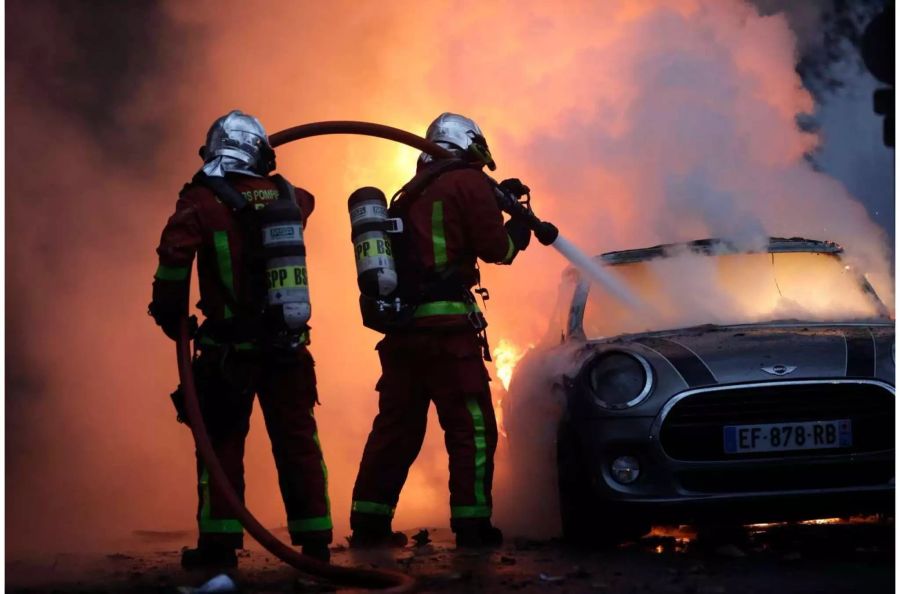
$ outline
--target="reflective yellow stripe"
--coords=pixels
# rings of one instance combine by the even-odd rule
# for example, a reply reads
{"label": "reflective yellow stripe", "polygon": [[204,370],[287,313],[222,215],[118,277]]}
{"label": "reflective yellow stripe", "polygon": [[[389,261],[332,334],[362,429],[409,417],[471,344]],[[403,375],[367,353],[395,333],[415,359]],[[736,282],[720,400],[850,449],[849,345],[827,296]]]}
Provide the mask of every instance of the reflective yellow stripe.
{"label": "reflective yellow stripe", "polygon": [[474,486],[474,491],[476,506],[480,506],[484,507],[486,502],[485,491],[485,477],[487,458],[487,449],[485,425],[483,414],[478,402],[475,398],[468,398],[466,404],[473,421],[473,436],[475,448],[475,454],[474,465],[475,469]]}
{"label": "reflective yellow stripe", "polygon": [[[326,520],[328,525],[327,527],[307,528],[307,530],[326,530],[332,528],[330,498],[328,494],[328,471],[324,460],[324,456],[317,431],[313,435],[313,439],[317,447],[319,453],[321,470],[322,470],[324,482],[324,494],[326,506],[326,517],[309,520],[300,520],[301,523],[305,521],[310,523],[310,525],[323,526]],[[310,416],[314,419],[314,408],[309,409]]]}
{"label": "reflective yellow stripe", "polygon": [[451,506],[451,518],[489,518],[491,515],[491,507],[484,505],[476,505],[474,506]]}
{"label": "reflective yellow stripe", "polygon": [[444,226],[443,201],[435,201],[433,204],[432,217],[432,235],[435,269],[440,270],[444,268],[447,263],[446,240]]}
{"label": "reflective yellow stripe", "polygon": [[190,267],[171,267],[160,264],[155,274],[155,278],[159,280],[174,281],[186,280],[189,277]]}
{"label": "reflective yellow stripe", "polygon": [[502,262],[507,264],[511,262],[516,252],[516,248],[511,237],[507,234],[508,242],[508,250]]}
{"label": "reflective yellow stripe", "polygon": [[[233,298],[235,298],[234,281],[233,277],[232,262],[227,232],[225,231],[216,231],[214,234],[214,242],[217,258],[218,266],[221,278],[226,288]],[[231,318],[233,315],[228,305],[224,304],[224,318]]]}
{"label": "reflective yellow stripe", "polygon": [[[251,342],[242,342],[240,343],[230,343],[230,346],[239,351],[250,350],[254,350],[257,346]],[[222,344],[203,334],[199,339],[199,343],[202,345],[213,346],[222,346]],[[301,336],[301,341],[303,340],[303,336]]]}
{"label": "reflective yellow stripe", "polygon": [[217,519],[201,518],[199,525],[199,529],[201,533],[232,534],[240,534],[244,531],[241,524],[238,520],[230,519]]}
{"label": "reflective yellow stripe", "polygon": [[331,530],[333,526],[330,516],[324,516],[322,517],[301,519],[288,521],[288,529],[290,533],[301,532],[322,531]]}
{"label": "reflective yellow stripe", "polygon": [[393,517],[395,509],[394,507],[386,504],[366,501],[352,501],[351,511],[355,512],[379,515],[384,515]]}
{"label": "reflective yellow stripe", "polygon": [[414,314],[415,318],[440,315],[463,315],[480,311],[476,303],[452,301],[438,301],[425,303],[418,306]]}
{"label": "reflective yellow stripe", "polygon": [[[247,351],[256,349],[257,345],[252,342],[243,342],[239,343],[227,343],[236,350],[241,351]],[[224,345],[206,335],[202,335],[198,340],[200,345],[213,346],[219,347]],[[300,344],[309,344],[309,336],[308,332],[305,332],[299,336]]]}
{"label": "reflective yellow stripe", "polygon": [[199,521],[199,531],[202,533],[243,533],[243,528],[240,522],[235,519],[214,519],[210,517],[211,511],[209,477],[207,469],[204,467],[200,477],[200,481],[202,496],[202,503]]}

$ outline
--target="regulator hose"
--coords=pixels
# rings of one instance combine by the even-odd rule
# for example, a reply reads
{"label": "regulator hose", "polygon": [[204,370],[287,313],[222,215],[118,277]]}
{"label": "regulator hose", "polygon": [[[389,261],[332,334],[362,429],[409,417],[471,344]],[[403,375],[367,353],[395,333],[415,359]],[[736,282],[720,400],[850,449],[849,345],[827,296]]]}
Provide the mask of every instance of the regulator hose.
{"label": "regulator hose", "polygon": [[177,344],[178,370],[185,401],[186,413],[196,446],[213,483],[222,495],[228,509],[254,539],[268,551],[286,563],[306,573],[324,578],[343,585],[367,588],[379,588],[392,593],[411,592],[415,585],[413,577],[394,571],[351,568],[329,564],[302,554],[282,542],[263,527],[239,499],[227,478],[207,433],[195,387],[192,368],[190,325],[187,317],[183,317],[180,322]]}
{"label": "regulator hose", "polygon": [[[186,413],[196,446],[213,483],[222,495],[229,510],[253,538],[268,551],[286,563],[304,572],[347,586],[383,589],[387,592],[410,592],[415,586],[415,579],[396,571],[351,568],[328,564],[304,555],[282,542],[264,528],[239,499],[227,478],[206,431],[196,391],[192,369],[191,337],[189,319],[185,316],[181,319],[177,347],[178,371],[185,398]],[[294,141],[319,135],[348,134],[371,136],[399,142],[440,158],[454,157],[449,151],[421,137],[397,128],[374,123],[351,121],[327,121],[301,125],[281,131],[269,137],[272,148]],[[513,200],[500,206],[513,216],[521,216],[540,237],[556,227],[541,221],[532,213]]]}

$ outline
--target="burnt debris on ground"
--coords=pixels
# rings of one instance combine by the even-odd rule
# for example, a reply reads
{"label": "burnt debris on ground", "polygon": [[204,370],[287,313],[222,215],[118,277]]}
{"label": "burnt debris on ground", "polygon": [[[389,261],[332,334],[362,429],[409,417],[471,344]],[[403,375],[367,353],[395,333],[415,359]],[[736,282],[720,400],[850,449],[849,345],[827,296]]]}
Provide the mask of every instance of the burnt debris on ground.
{"label": "burnt debris on ground", "polygon": [[[422,592],[595,592],[605,594],[648,592],[706,594],[759,592],[765,590],[799,592],[866,592],[870,594],[893,591],[894,528],[892,520],[864,519],[754,525],[745,527],[658,527],[640,541],[601,551],[573,550],[557,540],[541,541],[512,538],[497,551],[455,551],[449,530],[430,528],[407,531],[409,536],[419,536],[404,549],[384,551],[355,551],[339,545],[331,549],[336,564],[397,569],[418,577]],[[179,565],[180,551],[175,547],[155,552],[116,551],[103,554],[49,554],[42,560],[7,560],[7,591],[19,594],[53,591],[68,593],[173,593],[199,587],[222,572],[185,572]],[[300,574],[256,546],[241,552],[239,569],[228,573],[242,593],[256,594],[335,591],[334,587]],[[164,548],[171,541],[153,536],[146,539]]]}

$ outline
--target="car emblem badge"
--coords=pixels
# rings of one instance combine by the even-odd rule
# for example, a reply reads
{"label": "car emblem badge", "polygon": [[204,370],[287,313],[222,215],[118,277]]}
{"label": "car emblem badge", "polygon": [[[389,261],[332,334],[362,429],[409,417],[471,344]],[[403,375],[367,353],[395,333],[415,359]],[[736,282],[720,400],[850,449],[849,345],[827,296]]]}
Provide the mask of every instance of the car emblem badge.
{"label": "car emblem badge", "polygon": [[762,367],[762,371],[775,376],[781,376],[789,374],[795,371],[798,368],[795,366],[790,366],[779,364],[767,367]]}

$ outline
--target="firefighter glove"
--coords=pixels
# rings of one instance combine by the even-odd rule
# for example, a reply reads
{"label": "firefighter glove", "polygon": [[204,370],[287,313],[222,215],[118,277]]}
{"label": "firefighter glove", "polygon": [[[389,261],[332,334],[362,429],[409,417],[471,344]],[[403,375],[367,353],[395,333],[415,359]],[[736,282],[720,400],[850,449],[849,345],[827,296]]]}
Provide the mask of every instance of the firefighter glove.
{"label": "firefighter glove", "polygon": [[185,396],[181,385],[179,385],[175,392],[173,392],[170,396],[176,411],[176,420],[180,423],[190,426],[190,424],[186,410],[185,400]]}
{"label": "firefighter glove", "polygon": [[518,251],[524,251],[530,243],[532,232],[526,222],[519,218],[512,218],[505,223],[506,230],[513,244]]}
{"label": "firefighter glove", "polygon": [[[148,313],[162,329],[166,336],[173,340],[177,340],[180,328],[180,321],[183,314],[162,306],[157,302],[151,302],[148,307]],[[198,326],[198,321],[196,317],[192,315],[189,319],[189,336],[193,337],[196,333]]]}
{"label": "firefighter glove", "polygon": [[500,182],[499,187],[505,192],[512,195],[517,199],[525,195],[529,194],[530,190],[529,187],[524,184],[517,178],[510,178]]}

